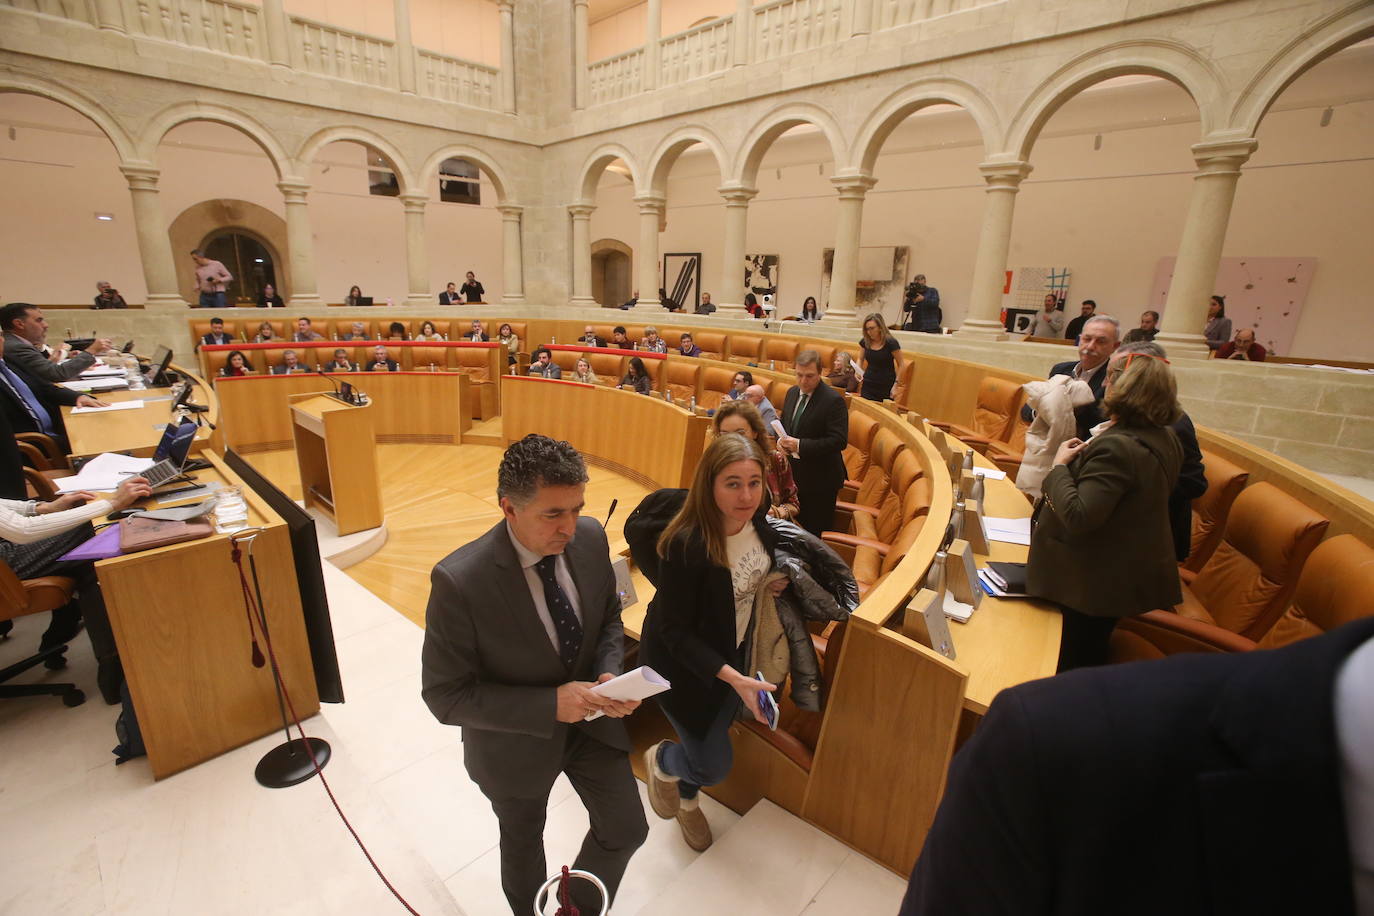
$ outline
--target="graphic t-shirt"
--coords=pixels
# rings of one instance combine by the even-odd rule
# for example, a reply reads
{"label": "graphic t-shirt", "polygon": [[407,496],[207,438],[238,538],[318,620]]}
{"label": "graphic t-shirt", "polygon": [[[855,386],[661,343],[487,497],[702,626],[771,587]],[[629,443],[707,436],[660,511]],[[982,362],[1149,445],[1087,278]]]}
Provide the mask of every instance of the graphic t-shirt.
{"label": "graphic t-shirt", "polygon": [[727,552],[731,570],[736,616],[736,646],[743,642],[752,616],[755,591],[771,567],[771,560],[758,536],[753,524],[749,522],[738,534],[727,537]]}

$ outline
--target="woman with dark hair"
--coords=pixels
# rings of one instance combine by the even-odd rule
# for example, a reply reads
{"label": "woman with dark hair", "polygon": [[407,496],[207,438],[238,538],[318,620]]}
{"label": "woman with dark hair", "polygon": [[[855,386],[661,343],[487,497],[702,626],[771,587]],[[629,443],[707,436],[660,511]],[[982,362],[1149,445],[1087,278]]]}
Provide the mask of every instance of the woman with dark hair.
{"label": "woman with dark hair", "polygon": [[814,296],[809,296],[805,299],[800,316],[800,320],[807,323],[814,323],[820,319],[816,300]]}
{"label": "woman with dark hair", "polygon": [[1232,322],[1230,318],[1225,317],[1225,297],[1217,293],[1210,298],[1204,334],[1208,348],[1215,351],[1232,339]]}
{"label": "woman with dark hair", "polygon": [[392,341],[403,341],[408,339],[405,327],[400,321],[394,321],[390,323],[388,334],[388,339]]}
{"label": "woman with dark hair", "polygon": [[863,337],[860,343],[863,368],[860,393],[864,399],[881,402],[891,397],[897,380],[896,365],[896,353],[902,348],[892,335],[881,313],[870,313],[864,320],[862,328]]}
{"label": "woman with dark hair", "polygon": [[251,375],[254,371],[250,363],[241,351],[236,350],[229,353],[225,364],[220,371],[221,377],[235,377]]}
{"label": "woman with dark hair", "polygon": [[259,307],[275,307],[280,308],[285,306],[284,301],[277,293],[273,284],[267,283],[263,288],[259,295],[257,305]]}
{"label": "woman with dark hair", "polygon": [[362,296],[360,288],[356,285],[351,287],[348,295],[344,301],[344,306],[357,306]]}
{"label": "woman with dark hair", "polygon": [[746,294],[744,301],[744,307],[751,317],[757,318],[761,316],[762,312],[755,294],[751,292]]}
{"label": "woman with dark hair", "polygon": [[642,358],[635,356],[629,359],[627,371],[620,382],[620,387],[633,390],[641,394],[648,395],[651,391],[652,382]]}
{"label": "woman with dark hair", "polygon": [[1108,363],[1102,410],[1109,419],[1095,428],[1088,442],[1076,437],[1062,443],[1042,484],[1043,496],[1037,506],[1027,566],[1028,593],[1060,604],[1064,618],[1058,670],[1105,664],[1112,632],[1120,617],[1176,606],[1182,599],[1168,505],[1183,462],[1182,446],[1170,426],[1180,418],[1176,383],[1167,359],[1133,351]]}
{"label": "woman with dark hair", "polygon": [[795,520],[799,512],[798,491],[794,481],[788,457],[774,445],[757,407],[747,400],[725,400],[717,409],[712,419],[716,435],[737,433],[758,444],[768,458],[767,483],[770,499],[768,514],[776,519]]}
{"label": "woman with dark hair", "polygon": [[415,340],[439,341],[444,339],[442,335],[437,331],[437,327],[432,320],[426,320],[422,324]]}

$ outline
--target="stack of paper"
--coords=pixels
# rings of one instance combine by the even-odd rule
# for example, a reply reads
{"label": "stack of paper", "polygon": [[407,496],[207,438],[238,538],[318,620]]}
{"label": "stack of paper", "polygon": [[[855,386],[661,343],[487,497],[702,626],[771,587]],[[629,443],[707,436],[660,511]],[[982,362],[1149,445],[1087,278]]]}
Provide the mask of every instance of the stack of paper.
{"label": "stack of paper", "polygon": [[1017,518],[1011,518],[985,516],[984,521],[989,540],[1029,546],[1031,533],[1029,517]]}
{"label": "stack of paper", "polygon": [[1002,480],[1006,478],[1006,472],[999,469],[981,467],[977,466],[972,469],[973,474],[983,477],[988,480]]}
{"label": "stack of paper", "polygon": [[[648,666],[642,666],[591,688],[592,692],[616,700],[642,700],[669,690],[671,683]],[[605,715],[598,710],[587,715],[583,721],[591,721]]]}
{"label": "stack of paper", "polygon": [[994,597],[1027,597],[1025,564],[991,562],[978,570],[979,584],[986,593]]}
{"label": "stack of paper", "polygon": [[72,390],[84,392],[117,390],[128,388],[128,381],[121,376],[113,377],[105,378],[77,379],[61,383],[62,386]]}
{"label": "stack of paper", "polygon": [[93,458],[83,466],[78,475],[54,480],[54,484],[59,491],[65,493],[85,490],[94,491],[112,491],[127,477],[140,474],[154,464],[153,458],[137,458],[115,453],[106,453]]}
{"label": "stack of paper", "polygon": [[80,378],[87,379],[118,377],[123,378],[127,375],[124,369],[102,365],[96,365],[84,371],[80,374]]}
{"label": "stack of paper", "polygon": [[99,413],[143,408],[145,403],[141,400],[130,400],[113,403],[103,407],[73,407],[71,413],[76,414]]}

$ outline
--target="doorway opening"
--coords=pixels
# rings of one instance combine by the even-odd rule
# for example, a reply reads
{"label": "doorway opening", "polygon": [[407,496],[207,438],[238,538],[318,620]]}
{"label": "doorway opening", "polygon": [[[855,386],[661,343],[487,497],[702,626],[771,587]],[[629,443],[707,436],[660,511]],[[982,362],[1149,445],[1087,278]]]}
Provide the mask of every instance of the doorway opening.
{"label": "doorway opening", "polygon": [[201,247],[208,258],[222,262],[235,279],[229,284],[230,298],[236,305],[255,306],[265,286],[271,284],[279,296],[287,298],[277,281],[274,252],[264,241],[239,229],[230,228],[216,231],[206,238]]}
{"label": "doorway opening", "polygon": [[614,239],[601,239],[591,245],[592,257],[592,296],[602,307],[617,307],[630,299],[632,292],[631,258],[632,248]]}

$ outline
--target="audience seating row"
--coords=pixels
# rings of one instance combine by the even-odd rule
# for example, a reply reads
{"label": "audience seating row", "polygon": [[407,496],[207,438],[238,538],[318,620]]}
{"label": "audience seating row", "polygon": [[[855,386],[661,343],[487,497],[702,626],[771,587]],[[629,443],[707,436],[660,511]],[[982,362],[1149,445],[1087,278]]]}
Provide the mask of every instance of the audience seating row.
{"label": "audience seating row", "polygon": [[[428,319],[434,323],[437,332],[452,341],[467,340],[471,330],[471,318],[459,319],[448,317],[425,318],[401,317],[380,317],[375,319],[311,317],[311,329],[331,341],[344,340],[345,335],[352,334],[354,323],[362,323],[367,340],[387,340],[390,336],[392,323],[400,324],[404,330],[404,340],[411,340]],[[261,325],[265,323],[271,327],[275,341],[290,342],[297,331],[297,318],[284,318],[224,319],[224,331],[240,343],[253,343]],[[510,324],[513,332],[520,339],[522,347],[527,343],[528,322],[480,319],[489,338],[495,341],[500,324]],[[211,332],[210,318],[193,318],[189,323],[196,342]]]}

